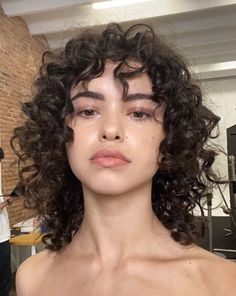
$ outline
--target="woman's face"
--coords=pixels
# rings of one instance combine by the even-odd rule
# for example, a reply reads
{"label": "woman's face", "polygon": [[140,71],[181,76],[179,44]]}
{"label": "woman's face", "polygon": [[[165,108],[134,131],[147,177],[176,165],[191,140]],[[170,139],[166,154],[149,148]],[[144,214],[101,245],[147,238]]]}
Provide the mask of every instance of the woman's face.
{"label": "woman's face", "polygon": [[155,117],[158,121],[153,118],[153,111],[157,108],[158,104],[151,99],[152,91],[152,85],[150,80],[145,72],[140,75],[128,80],[128,93],[126,98],[123,98],[123,89],[120,83],[114,80],[113,74],[114,68],[118,65],[108,61],[106,65],[104,73],[99,77],[92,80],[85,87],[81,84],[77,85],[71,92],[71,97],[78,95],[73,101],[74,112],[66,120],[67,124],[74,130],[74,138],[72,142],[67,143],[67,153],[70,166],[73,172],[82,183],[82,186],[96,193],[107,195],[117,195],[134,190],[151,183],[152,178],[158,169],[158,162],[160,158],[159,146],[165,135],[164,134],[162,125],[163,113],[163,108],[159,107],[155,112]]}

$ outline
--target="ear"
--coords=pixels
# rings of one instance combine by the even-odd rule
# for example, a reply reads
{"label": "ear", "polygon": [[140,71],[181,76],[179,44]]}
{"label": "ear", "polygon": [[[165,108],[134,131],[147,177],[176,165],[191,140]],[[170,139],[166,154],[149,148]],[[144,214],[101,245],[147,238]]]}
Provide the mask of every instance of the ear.
{"label": "ear", "polygon": [[159,153],[157,160],[158,164],[162,162],[163,157],[164,157],[162,153]]}

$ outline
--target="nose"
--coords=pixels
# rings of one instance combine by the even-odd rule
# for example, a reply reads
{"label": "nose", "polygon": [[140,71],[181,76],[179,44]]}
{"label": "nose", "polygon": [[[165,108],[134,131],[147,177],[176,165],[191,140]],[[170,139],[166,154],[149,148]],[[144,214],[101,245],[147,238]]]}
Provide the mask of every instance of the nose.
{"label": "nose", "polygon": [[112,114],[111,113],[109,114],[103,118],[100,129],[99,136],[99,140],[103,142],[106,141],[123,142],[124,138],[124,131],[122,125],[121,119],[118,115]]}

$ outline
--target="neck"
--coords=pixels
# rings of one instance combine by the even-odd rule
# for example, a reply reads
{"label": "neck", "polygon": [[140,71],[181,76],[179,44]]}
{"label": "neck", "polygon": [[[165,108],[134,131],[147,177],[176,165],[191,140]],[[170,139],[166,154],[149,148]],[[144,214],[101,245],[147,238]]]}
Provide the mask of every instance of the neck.
{"label": "neck", "polygon": [[84,194],[84,219],[76,237],[81,238],[81,243],[86,250],[90,250],[93,255],[105,264],[108,262],[118,262],[127,258],[141,255],[142,256],[146,253],[150,254],[150,248],[153,248],[154,244],[161,233],[166,235],[166,230],[162,225],[153,212],[151,202],[151,186],[149,184],[141,189],[140,188],[134,192],[116,196],[108,196],[96,194],[92,192],[87,188],[83,188]]}

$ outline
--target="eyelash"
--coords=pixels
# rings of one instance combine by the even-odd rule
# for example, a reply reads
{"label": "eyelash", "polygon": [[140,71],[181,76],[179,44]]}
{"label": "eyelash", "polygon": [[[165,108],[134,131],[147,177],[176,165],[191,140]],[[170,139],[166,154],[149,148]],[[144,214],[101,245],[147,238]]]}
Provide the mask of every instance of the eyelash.
{"label": "eyelash", "polygon": [[87,109],[84,109],[78,112],[77,115],[87,118],[85,117],[93,117],[90,115],[91,116],[81,115],[88,111],[91,112],[91,111],[96,112],[96,111],[90,108],[85,108]]}
{"label": "eyelash", "polygon": [[135,119],[140,120],[145,120],[151,117],[152,115],[149,113],[148,113],[141,109],[131,112],[132,114],[136,113],[136,115],[139,114],[141,114],[145,116],[141,118],[139,117],[135,117]]}
{"label": "eyelash", "polygon": [[[134,114],[138,115],[138,114],[143,116],[145,117],[139,117],[131,116],[137,120],[145,120],[153,116],[151,114],[146,112],[141,108],[139,109],[129,113],[130,114]],[[91,116],[91,111],[92,112],[96,113],[96,111],[94,109],[90,108],[86,108],[77,112],[77,115],[86,119],[92,118],[94,115],[93,113]],[[89,112],[90,114],[90,115],[85,115],[86,112]]]}

